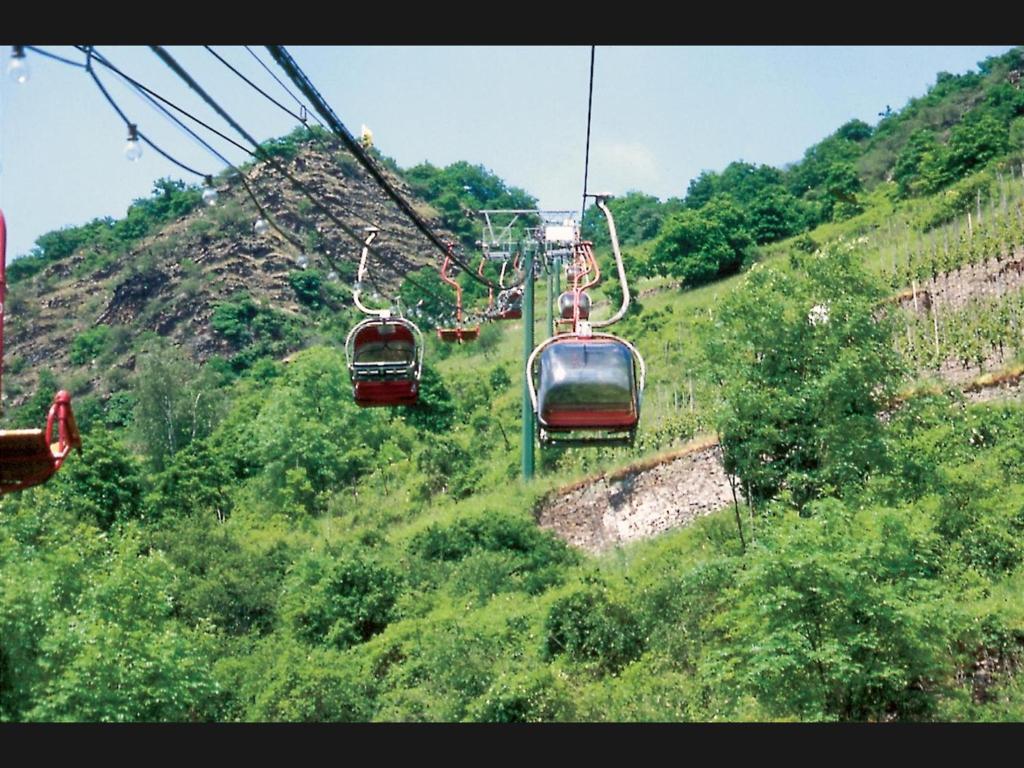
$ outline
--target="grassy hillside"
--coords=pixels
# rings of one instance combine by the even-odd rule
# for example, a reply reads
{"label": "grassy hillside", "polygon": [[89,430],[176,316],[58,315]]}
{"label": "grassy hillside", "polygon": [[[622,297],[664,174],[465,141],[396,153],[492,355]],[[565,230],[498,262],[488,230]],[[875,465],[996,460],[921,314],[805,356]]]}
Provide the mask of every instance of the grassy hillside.
{"label": "grassy hillside", "polygon": [[[163,188],[136,230],[94,227],[49,252],[46,239],[11,288],[11,423],[37,423],[58,381],[74,388],[86,445],[49,484],[0,500],[0,718],[7,720],[1017,720],[1024,716],[1019,666],[1024,656],[1024,408],[1016,401],[970,403],[960,390],[980,374],[1020,364],[1024,181],[1010,174],[1012,150],[935,191],[910,195],[864,169],[855,210],[769,240],[720,238],[725,221],[741,222],[744,204],[720,205],[708,227],[701,207],[641,205],[623,239],[638,301],[615,331],[638,345],[651,372],[635,447],[543,451],[534,483],[518,482],[522,320],[488,326],[477,345],[443,346],[429,335],[421,406],[362,410],[353,405],[340,341],[354,319],[344,279],[330,280],[320,254],[330,250],[351,264],[359,249],[261,169],[252,169],[283,229],[309,239],[312,263],[302,270],[288,244],[256,240],[240,190],[222,188],[222,207],[199,210],[185,188]],[[537,501],[561,485],[677,447],[699,433],[720,434],[726,463],[746,498],[689,526],[594,557],[570,548],[534,522]],[[361,214],[385,219],[409,270],[433,258],[342,159],[300,142],[289,161],[358,227]],[[456,225],[459,207],[520,194],[467,164],[416,170],[406,191]],[[860,141],[867,165],[885,167],[944,103],[981,104],[998,66],[973,81],[886,120]],[[716,254],[741,245],[740,271],[692,285],[664,266],[701,250],[665,249],[666,235],[704,231]],[[455,194],[467,177],[485,181],[472,201]],[[394,275],[375,287],[384,295],[412,290]],[[610,311],[614,288],[595,292],[597,317]],[[539,290],[536,335],[543,338],[545,295]]]}

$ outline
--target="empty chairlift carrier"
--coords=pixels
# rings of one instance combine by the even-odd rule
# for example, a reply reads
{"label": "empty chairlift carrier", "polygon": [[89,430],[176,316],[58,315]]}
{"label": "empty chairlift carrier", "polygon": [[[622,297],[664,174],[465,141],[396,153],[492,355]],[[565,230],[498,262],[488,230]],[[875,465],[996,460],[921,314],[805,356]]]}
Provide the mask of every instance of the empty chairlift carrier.
{"label": "empty chairlift carrier", "polygon": [[368,250],[379,230],[370,226],[363,248],[353,296],[354,303],[368,318],[357,324],[348,334],[345,346],[346,356],[356,404],[363,407],[409,406],[417,404],[422,370],[424,347],[422,332],[415,324],[403,317],[393,314],[393,309],[371,309],[362,302],[362,282],[365,276]]}
{"label": "empty chairlift carrier", "polygon": [[[25,489],[43,483],[55,474],[73,448],[81,449],[81,440],[71,406],[71,395],[62,389],[56,395],[48,413],[44,429],[30,429],[0,430],[0,495]],[[5,264],[6,260],[6,222],[0,210],[0,376],[2,376],[3,350],[3,338],[6,292]]]}
{"label": "empty chairlift carrier", "polygon": [[[462,301],[463,289],[459,282],[449,275],[449,270],[453,261],[452,256],[454,249],[454,244],[449,242],[447,254],[440,269],[440,278],[454,289],[456,300],[455,323],[453,327],[437,329],[438,338],[442,341],[452,343],[472,342],[478,339],[480,332],[480,324],[471,327],[463,324],[463,306]],[[493,301],[493,292],[489,298]],[[481,272],[483,266],[481,262]]]}

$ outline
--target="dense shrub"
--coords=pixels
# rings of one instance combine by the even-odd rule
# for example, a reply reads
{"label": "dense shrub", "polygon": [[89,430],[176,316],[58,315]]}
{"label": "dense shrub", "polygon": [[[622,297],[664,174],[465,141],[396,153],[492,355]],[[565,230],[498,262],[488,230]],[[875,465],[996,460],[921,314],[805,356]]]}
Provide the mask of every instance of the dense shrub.
{"label": "dense shrub", "polygon": [[628,607],[608,596],[608,590],[594,585],[578,589],[553,603],[545,620],[545,653],[548,658],[564,655],[575,662],[593,664],[598,671],[604,673],[616,672],[639,656],[644,648],[644,637],[639,623]]}
{"label": "dense shrub", "polygon": [[487,513],[465,518],[448,525],[433,524],[412,538],[408,547],[412,553],[429,561],[455,562],[482,552],[499,553],[508,557],[502,563],[506,574],[502,582],[492,586],[493,591],[520,589],[533,594],[538,593],[559,582],[561,568],[578,560],[577,556],[560,541],[538,529],[533,521],[526,517],[494,510]]}
{"label": "dense shrub", "polygon": [[98,325],[79,334],[72,342],[69,348],[69,357],[72,363],[80,365],[89,363],[106,350],[110,337],[110,327],[106,325]]}
{"label": "dense shrub", "polygon": [[392,619],[395,601],[401,589],[401,579],[392,569],[353,551],[335,555],[307,556],[296,564],[285,587],[282,614],[297,637],[313,645],[323,644],[341,649],[365,641],[385,628]]}
{"label": "dense shrub", "polygon": [[288,280],[300,303],[314,310],[318,310],[324,306],[322,291],[323,278],[319,271],[312,269],[290,272]]}
{"label": "dense shrub", "polygon": [[570,693],[564,684],[547,669],[540,669],[532,672],[502,675],[494,682],[483,696],[470,706],[468,719],[480,722],[547,722],[572,719],[574,708]]}

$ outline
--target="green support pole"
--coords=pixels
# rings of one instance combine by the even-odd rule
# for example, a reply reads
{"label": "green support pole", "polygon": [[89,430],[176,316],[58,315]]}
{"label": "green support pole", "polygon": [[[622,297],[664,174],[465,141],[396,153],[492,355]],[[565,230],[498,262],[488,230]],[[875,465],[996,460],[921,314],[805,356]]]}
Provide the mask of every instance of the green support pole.
{"label": "green support pole", "polygon": [[523,368],[522,421],[522,476],[524,481],[530,481],[534,475],[534,414],[526,379],[531,374],[527,369],[527,363],[534,347],[534,264],[532,250],[527,250],[524,256],[526,277],[524,285],[523,304],[524,343],[523,352]]}
{"label": "green support pole", "polygon": [[554,259],[554,295],[557,297],[561,295],[560,281],[562,269],[561,258],[560,256]]}
{"label": "green support pole", "polygon": [[554,336],[554,295],[553,291],[554,281],[554,265],[550,264],[547,276],[547,337]]}

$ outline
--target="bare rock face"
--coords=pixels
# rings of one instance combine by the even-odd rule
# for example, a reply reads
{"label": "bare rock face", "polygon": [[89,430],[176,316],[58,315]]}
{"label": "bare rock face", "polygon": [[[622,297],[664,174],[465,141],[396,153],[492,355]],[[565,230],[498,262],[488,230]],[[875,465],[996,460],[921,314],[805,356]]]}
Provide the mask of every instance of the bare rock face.
{"label": "bare rock face", "polygon": [[664,462],[652,466],[629,470],[551,495],[539,507],[537,513],[539,525],[552,531],[568,543],[591,553],[598,553],[634,540],[651,537],[673,528],[689,524],[699,517],[723,508],[733,500],[729,482],[721,462],[719,447],[703,445],[691,450],[669,456]]}
{"label": "bare rock face", "polygon": [[[905,296],[901,297],[905,305],[919,311],[925,311],[934,305],[942,312],[963,309],[972,298],[996,297],[1019,290],[1024,284],[1024,249],[1017,248],[1013,252],[998,258],[991,258],[979,263],[964,265],[959,269],[922,281],[916,292],[917,304],[913,304],[913,294],[908,303]],[[923,296],[927,297],[927,301],[922,301]]]}

